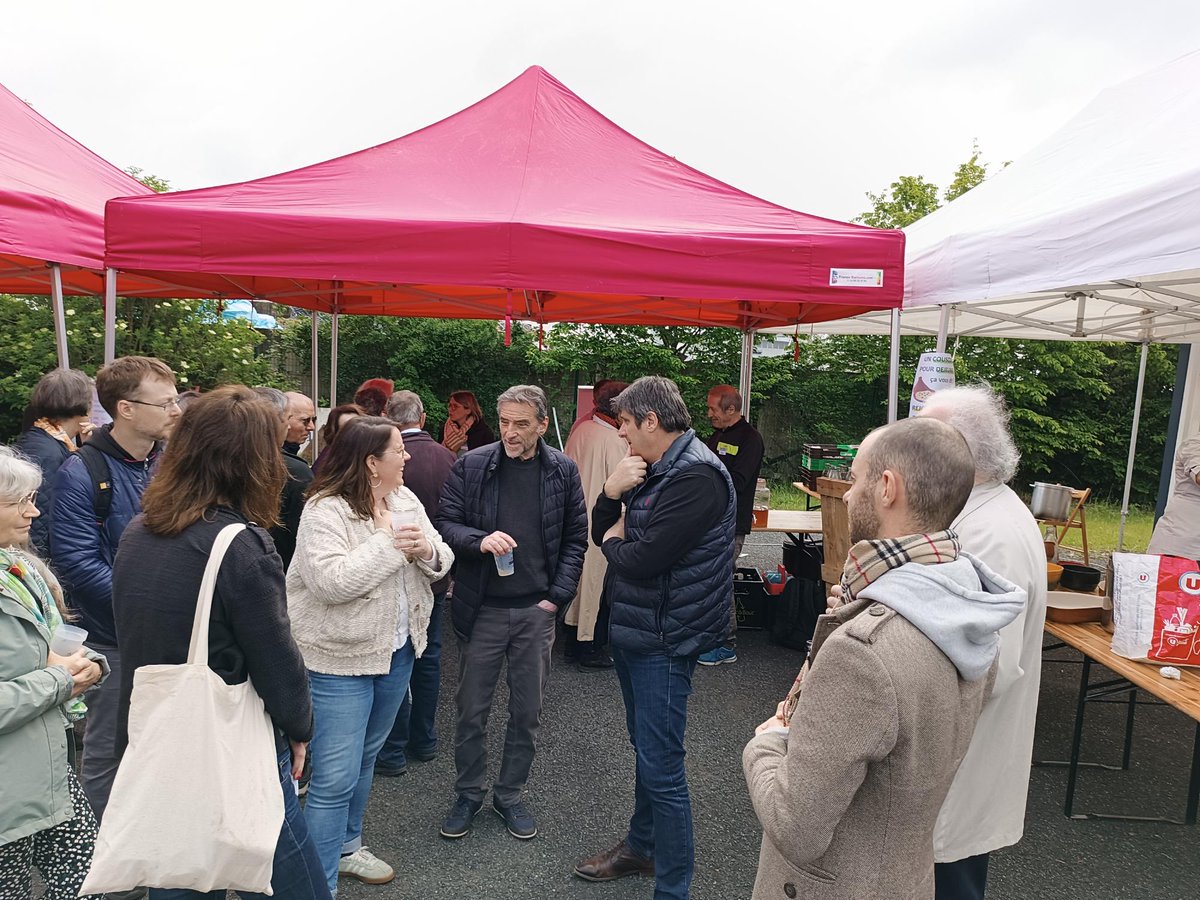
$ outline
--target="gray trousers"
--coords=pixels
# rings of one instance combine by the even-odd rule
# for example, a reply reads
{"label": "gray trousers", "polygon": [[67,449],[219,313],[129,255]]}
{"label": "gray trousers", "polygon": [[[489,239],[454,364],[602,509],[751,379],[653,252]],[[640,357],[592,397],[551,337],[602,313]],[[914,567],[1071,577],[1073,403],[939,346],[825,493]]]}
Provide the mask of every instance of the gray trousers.
{"label": "gray trousers", "polygon": [[534,605],[523,609],[481,607],[468,641],[459,641],[460,658],[455,745],[456,793],[474,801],[482,801],[487,792],[487,722],[502,666],[507,662],[507,682],[509,691],[508,720],[500,773],[492,787],[495,799],[504,807],[519,801],[532,767],[545,687],[549,676],[556,616]]}
{"label": "gray trousers", "polygon": [[88,693],[85,698],[87,710],[83,754],[80,772],[80,781],[98,822],[102,820],[121,757],[115,751],[119,699],[121,683],[121,654],[116,647],[89,643],[91,648],[105,656],[110,668],[110,674],[99,688]]}
{"label": "gray trousers", "polygon": [[[736,636],[738,628],[737,623],[737,610],[736,595],[731,600],[731,617],[729,633],[724,646],[731,648],[736,648],[737,639]],[[735,535],[733,550],[733,567],[735,574],[738,567],[738,561],[744,545],[747,535]]]}

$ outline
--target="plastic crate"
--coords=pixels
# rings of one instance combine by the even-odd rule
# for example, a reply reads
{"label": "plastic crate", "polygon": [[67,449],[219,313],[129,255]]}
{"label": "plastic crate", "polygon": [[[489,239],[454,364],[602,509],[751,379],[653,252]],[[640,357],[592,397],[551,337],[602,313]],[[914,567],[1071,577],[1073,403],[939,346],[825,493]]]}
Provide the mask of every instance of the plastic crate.
{"label": "plastic crate", "polygon": [[769,627],[769,603],[772,598],[767,594],[761,573],[755,568],[739,568],[735,570],[734,585],[734,599],[737,610],[738,629],[761,630]]}

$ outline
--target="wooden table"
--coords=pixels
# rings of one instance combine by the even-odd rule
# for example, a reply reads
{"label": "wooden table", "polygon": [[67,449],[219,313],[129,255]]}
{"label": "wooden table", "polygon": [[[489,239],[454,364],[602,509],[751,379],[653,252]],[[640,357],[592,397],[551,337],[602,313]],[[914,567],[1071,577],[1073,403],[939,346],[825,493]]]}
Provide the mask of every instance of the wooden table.
{"label": "wooden table", "polygon": [[808,534],[822,534],[821,512],[817,510],[810,511],[770,509],[768,513],[768,519],[766,527],[753,527],[754,532],[779,532],[793,535]]}
{"label": "wooden table", "polygon": [[[1076,819],[1101,818],[1195,825],[1200,804],[1200,671],[1181,667],[1182,678],[1178,681],[1164,678],[1159,674],[1160,664],[1135,662],[1116,655],[1110,649],[1111,635],[1097,623],[1067,624],[1045,621],[1045,631],[1080,653],[1084,659],[1076,709],[1076,716],[1068,772],[1067,792],[1064,811],[1067,816]],[[1078,770],[1086,703],[1122,694],[1128,695],[1128,708],[1123,769],[1128,767],[1137,690],[1144,691],[1196,721],[1185,817],[1182,823],[1174,819],[1097,814],[1074,814],[1073,806]],[[1116,679],[1092,683],[1090,677],[1093,661],[1117,675]]]}

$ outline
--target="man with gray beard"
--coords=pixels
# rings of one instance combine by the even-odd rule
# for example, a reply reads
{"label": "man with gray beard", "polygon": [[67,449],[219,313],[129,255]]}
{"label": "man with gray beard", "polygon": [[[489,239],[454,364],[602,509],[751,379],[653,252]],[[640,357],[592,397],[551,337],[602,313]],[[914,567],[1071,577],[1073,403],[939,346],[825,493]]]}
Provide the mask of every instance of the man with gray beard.
{"label": "man with gray beard", "polygon": [[934,835],[936,900],[983,900],[989,852],[1017,843],[1023,834],[1041,670],[1042,638],[1046,604],[1045,555],[1038,527],[1027,506],[1006,483],[1014,477],[1020,457],[1008,428],[1009,415],[1002,398],[985,385],[940,390],[928,401],[920,416],[943,421],[957,428],[966,440],[975,462],[975,484],[964,507],[951,526],[957,533],[963,549],[1027,593],[1027,605],[1014,621],[1001,630],[996,684],[977,724],[975,734],[939,816]]}

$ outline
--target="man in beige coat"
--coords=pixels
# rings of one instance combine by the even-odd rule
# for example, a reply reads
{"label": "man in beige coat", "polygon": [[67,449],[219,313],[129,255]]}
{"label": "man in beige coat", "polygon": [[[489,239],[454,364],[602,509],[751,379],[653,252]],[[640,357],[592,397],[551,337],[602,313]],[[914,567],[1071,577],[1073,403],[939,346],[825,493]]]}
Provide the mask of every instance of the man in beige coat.
{"label": "man in beige coat", "polygon": [[754,898],[845,900],[925,900],[934,896],[933,830],[937,816],[969,741],[994,676],[999,629],[1015,618],[1024,604],[1024,593],[961,550],[949,524],[962,508],[974,483],[974,461],[960,433],[934,419],[908,419],[875,431],[865,439],[852,469],[854,485],[846,494],[852,543],[842,579],[843,605],[820,619],[809,658],[793,691],[745,748],[743,761],[750,795],[764,832]]}
{"label": "man in beige coat", "polygon": [[[578,466],[589,520],[594,506],[603,489],[605,481],[620,461],[629,454],[629,446],[618,432],[619,425],[611,408],[612,400],[628,386],[625,382],[604,380],[595,388],[593,413],[589,418],[576,424],[563,451]],[[584,668],[612,668],[612,661],[604,647],[607,642],[607,616],[600,616],[607,562],[600,548],[589,542],[577,592],[564,617],[569,637],[575,637],[574,653],[568,640],[568,654],[573,655]]]}

